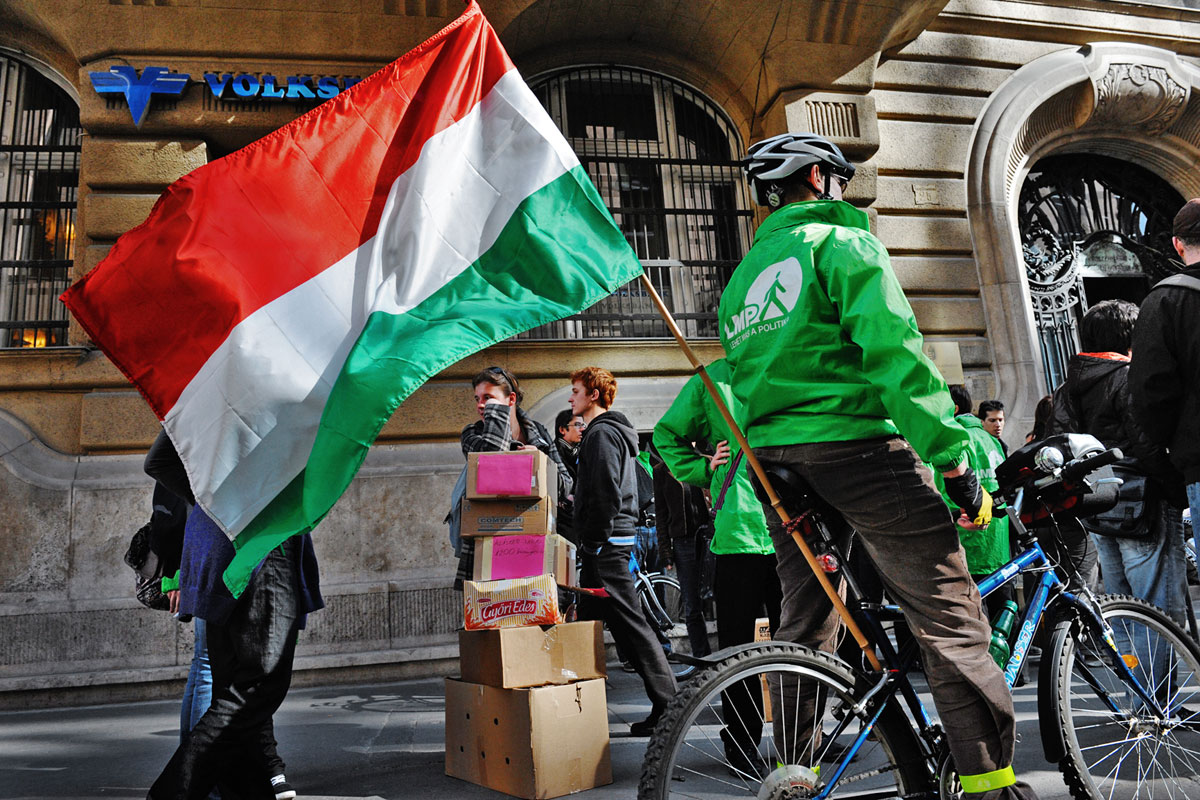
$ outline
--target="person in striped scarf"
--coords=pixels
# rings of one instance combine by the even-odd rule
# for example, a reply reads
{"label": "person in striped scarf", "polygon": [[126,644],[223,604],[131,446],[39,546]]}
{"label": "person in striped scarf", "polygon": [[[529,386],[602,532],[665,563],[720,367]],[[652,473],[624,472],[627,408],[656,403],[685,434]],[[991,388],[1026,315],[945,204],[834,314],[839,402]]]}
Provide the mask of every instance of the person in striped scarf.
{"label": "person in striped scarf", "polygon": [[[563,499],[572,493],[572,482],[552,437],[544,426],[525,413],[520,406],[523,396],[516,378],[503,367],[491,366],[477,374],[472,381],[476,408],[481,420],[465,426],[460,435],[460,442],[464,458],[471,452],[502,451],[513,449],[513,443],[519,444],[522,449],[537,449],[544,453],[556,465],[558,474],[558,496]],[[463,581],[471,579],[474,560],[474,540],[463,537],[454,587],[461,590]]]}

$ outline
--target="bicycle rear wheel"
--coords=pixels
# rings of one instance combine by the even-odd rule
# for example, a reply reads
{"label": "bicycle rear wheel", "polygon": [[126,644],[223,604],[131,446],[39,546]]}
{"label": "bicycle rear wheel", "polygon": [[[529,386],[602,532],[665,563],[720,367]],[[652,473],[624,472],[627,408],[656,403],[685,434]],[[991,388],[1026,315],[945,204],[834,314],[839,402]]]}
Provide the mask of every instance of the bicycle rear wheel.
{"label": "bicycle rear wheel", "polygon": [[679,582],[673,577],[660,573],[649,575],[650,583],[658,600],[667,618],[674,624],[679,624],[683,622],[683,603],[682,592]]}
{"label": "bicycle rear wheel", "polygon": [[[638,800],[664,800],[668,798],[803,798],[820,789],[822,779],[829,780],[864,723],[852,710],[862,695],[849,666],[829,655],[796,645],[774,642],[738,649],[680,689],[657,725],[644,758]],[[893,797],[931,788],[931,772],[912,726],[898,708],[890,703],[830,796]]]}
{"label": "bicycle rear wheel", "polygon": [[1179,626],[1156,607],[1133,597],[1107,596],[1100,599],[1101,615],[1112,628],[1119,652],[1138,682],[1157,699],[1167,715],[1161,717],[1139,698],[1109,659],[1110,649],[1097,632],[1073,619],[1057,625],[1050,646],[1050,674],[1055,704],[1054,723],[1066,753],[1058,765],[1075,800],[1110,800],[1147,797],[1200,798],[1200,649]]}

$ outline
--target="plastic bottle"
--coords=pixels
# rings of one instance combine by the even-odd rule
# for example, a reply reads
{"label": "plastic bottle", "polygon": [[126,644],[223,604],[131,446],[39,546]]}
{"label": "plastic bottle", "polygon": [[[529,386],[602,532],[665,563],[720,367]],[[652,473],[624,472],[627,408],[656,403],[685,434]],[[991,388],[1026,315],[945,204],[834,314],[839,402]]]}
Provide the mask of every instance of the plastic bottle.
{"label": "plastic bottle", "polygon": [[1005,603],[993,622],[989,653],[1001,669],[1006,668],[1011,652],[1009,641],[1017,616],[1017,604],[1010,600]]}

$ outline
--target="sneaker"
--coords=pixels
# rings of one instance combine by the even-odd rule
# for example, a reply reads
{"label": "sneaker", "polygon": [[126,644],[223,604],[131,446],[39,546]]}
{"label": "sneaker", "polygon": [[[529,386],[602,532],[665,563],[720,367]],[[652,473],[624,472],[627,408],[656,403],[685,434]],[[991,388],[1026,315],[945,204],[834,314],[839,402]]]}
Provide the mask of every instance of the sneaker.
{"label": "sneaker", "polygon": [[292,800],[297,797],[297,793],[285,780],[278,783],[273,783],[272,788],[275,793],[275,800]]}

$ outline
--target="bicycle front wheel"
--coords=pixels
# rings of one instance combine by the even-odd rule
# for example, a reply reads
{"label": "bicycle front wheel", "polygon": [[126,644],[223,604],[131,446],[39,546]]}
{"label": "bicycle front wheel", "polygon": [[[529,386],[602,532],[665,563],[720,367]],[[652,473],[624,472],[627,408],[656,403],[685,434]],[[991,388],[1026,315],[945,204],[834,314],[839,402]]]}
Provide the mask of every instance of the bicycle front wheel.
{"label": "bicycle front wheel", "polygon": [[[819,791],[834,774],[866,722],[855,709],[862,693],[849,667],[832,656],[797,645],[773,642],[737,650],[681,688],[659,721],[648,746],[639,787],[639,800],[686,798],[804,797]],[[931,771],[913,729],[901,711],[890,702],[867,739],[849,761],[830,796],[895,797],[930,788]]]}
{"label": "bicycle front wheel", "polygon": [[1157,710],[1145,703],[1123,675],[1099,631],[1072,619],[1058,624],[1050,644],[1050,670],[1055,706],[1053,720],[1065,754],[1058,766],[1075,800],[1106,800],[1159,797],[1200,798],[1200,649],[1180,627],[1157,608],[1134,597],[1108,596],[1100,598],[1101,617],[1111,626],[1118,653],[1140,685],[1156,700]]}

